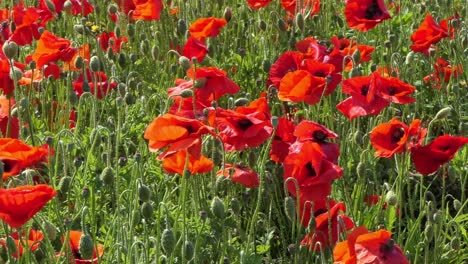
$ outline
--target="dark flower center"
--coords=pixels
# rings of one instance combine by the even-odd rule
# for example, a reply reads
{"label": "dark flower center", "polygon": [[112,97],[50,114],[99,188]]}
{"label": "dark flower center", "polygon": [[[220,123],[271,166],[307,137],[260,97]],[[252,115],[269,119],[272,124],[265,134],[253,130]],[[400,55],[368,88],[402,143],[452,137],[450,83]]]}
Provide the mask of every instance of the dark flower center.
{"label": "dark flower center", "polygon": [[403,137],[405,133],[404,129],[400,127],[393,131],[391,139],[391,142],[394,143],[399,142],[402,137]]}
{"label": "dark flower center", "polygon": [[369,85],[363,85],[361,88],[361,93],[363,96],[367,96],[367,95],[369,91]]}
{"label": "dark flower center", "polygon": [[3,164],[3,168],[4,172],[10,172],[13,168],[15,165],[15,161],[11,160],[0,160]]}
{"label": "dark flower center", "polygon": [[389,239],[386,243],[381,244],[380,249],[381,252],[384,253],[384,257],[385,255],[385,253],[390,253],[393,249],[395,243],[393,239]]}
{"label": "dark flower center", "polygon": [[320,209],[319,209],[314,212],[314,216],[316,217],[328,211],[326,210],[328,209],[322,208]]}
{"label": "dark flower center", "polygon": [[306,168],[308,173],[307,174],[308,179],[309,177],[311,178],[317,176],[314,168],[313,167],[311,162],[310,161],[305,165],[305,169]]}
{"label": "dark flower center", "polygon": [[392,96],[395,95],[396,91],[396,88],[392,86],[392,87],[389,88],[388,94]]}
{"label": "dark flower center", "polygon": [[238,122],[238,126],[239,126],[241,130],[245,131],[246,130],[251,126],[254,124],[248,119],[243,119]]}
{"label": "dark flower center", "polygon": [[325,133],[321,130],[317,130],[312,133],[312,137],[313,137],[315,141],[320,142],[324,142],[327,137],[327,134]]}
{"label": "dark flower center", "polygon": [[324,72],[323,71],[319,71],[315,73],[315,76],[321,77],[325,77],[326,76]]}
{"label": "dark flower center", "polygon": [[382,10],[380,9],[379,5],[378,5],[376,0],[374,0],[372,4],[368,6],[365,12],[365,14],[364,18],[369,20],[377,18],[383,14]]}

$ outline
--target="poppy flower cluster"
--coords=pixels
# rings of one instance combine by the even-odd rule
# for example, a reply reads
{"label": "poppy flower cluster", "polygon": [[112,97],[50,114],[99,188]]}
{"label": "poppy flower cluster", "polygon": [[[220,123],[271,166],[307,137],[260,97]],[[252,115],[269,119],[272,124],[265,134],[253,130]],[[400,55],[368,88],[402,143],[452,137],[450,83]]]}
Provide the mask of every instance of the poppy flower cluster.
{"label": "poppy flower cluster", "polygon": [[388,264],[392,263],[404,264],[408,264],[409,262],[406,256],[400,247],[396,245],[394,240],[391,239],[391,232],[384,229],[381,229],[375,232],[369,232],[363,225],[354,229],[348,236],[348,240],[338,243],[333,250],[334,264],[374,263]]}
{"label": "poppy flower cluster", "polygon": [[447,61],[442,58],[438,58],[434,64],[434,72],[427,76],[423,77],[424,82],[430,82],[434,88],[441,89],[443,84],[449,83],[450,79],[455,79],[463,73],[462,65],[452,65]]}
{"label": "poppy flower cluster", "polygon": [[351,78],[343,81],[342,88],[342,92],[351,96],[338,104],[336,108],[351,120],[357,117],[369,115],[377,115],[386,107],[391,103],[406,104],[415,102],[415,99],[409,96],[414,92],[415,87],[406,83],[395,77],[387,77],[383,76],[377,71],[368,76],[360,76]]}
{"label": "poppy flower cluster", "polygon": [[[27,235],[25,231],[9,233],[9,237],[13,239],[15,244],[15,248],[14,252],[10,255],[15,258],[18,258],[22,256],[24,252],[23,243],[28,246],[30,252],[34,252],[38,249],[40,244],[44,237],[43,233],[41,231],[37,230],[30,229]],[[6,238],[0,238],[0,245],[7,249],[8,249]]]}
{"label": "poppy flower cluster", "polygon": [[162,0],[114,0],[119,6],[120,11],[127,15],[129,19],[134,20],[159,21],[161,12],[163,8]]}
{"label": "poppy flower cluster", "polygon": [[[281,0],[280,2],[282,7],[289,15],[293,15],[297,13],[305,13],[306,11],[312,15],[318,13],[320,10],[320,0],[304,0],[300,1],[296,0]],[[253,9],[258,9],[263,8],[269,5],[273,0],[247,0],[249,7]]]}
{"label": "poppy flower cluster", "polygon": [[436,172],[438,168],[451,160],[459,149],[468,143],[468,137],[444,135],[438,137],[426,145],[422,145],[427,129],[420,127],[420,120],[416,119],[408,126],[394,117],[390,122],[381,124],[375,127],[371,132],[370,141],[376,150],[375,155],[379,157],[383,157],[387,158],[391,157],[396,153],[406,152],[407,150],[411,152],[411,158],[417,171],[424,175],[430,174]]}
{"label": "poppy flower cluster", "polygon": [[347,0],[346,3],[344,12],[347,23],[349,27],[365,32],[373,28],[378,24],[386,20],[392,18],[388,11],[383,0]]}

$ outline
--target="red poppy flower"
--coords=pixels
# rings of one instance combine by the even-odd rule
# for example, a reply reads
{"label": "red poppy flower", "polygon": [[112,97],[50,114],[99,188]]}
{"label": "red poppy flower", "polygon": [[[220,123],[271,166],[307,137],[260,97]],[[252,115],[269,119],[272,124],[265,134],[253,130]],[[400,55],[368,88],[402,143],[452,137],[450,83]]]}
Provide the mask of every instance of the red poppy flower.
{"label": "red poppy flower", "polygon": [[463,73],[462,67],[463,66],[459,65],[452,66],[449,62],[444,60],[443,58],[439,58],[434,65],[434,73],[424,77],[423,80],[426,82],[433,82],[433,86],[438,89],[440,89],[441,88],[443,83],[448,83],[452,78],[456,78]]}
{"label": "red poppy flower", "polygon": [[[37,230],[29,229],[29,234],[26,238],[25,231],[22,231],[21,234],[17,232],[10,233],[9,236],[14,240],[16,248],[14,253],[11,254],[12,257],[17,258],[21,257],[22,256],[24,251],[23,244],[28,246],[30,252],[34,252],[39,246],[41,241],[43,240],[44,236],[41,231]],[[6,243],[6,238],[1,238],[0,243],[4,248],[8,250],[8,247]]]}
{"label": "red poppy flower", "polygon": [[303,53],[306,58],[315,60],[316,61],[323,61],[325,56],[328,54],[327,47],[324,46],[319,43],[319,41],[312,37],[308,37],[300,41],[295,44],[296,49],[300,52]]}
{"label": "red poppy flower", "polygon": [[[343,61],[345,58],[345,56],[350,56],[355,53],[357,50],[360,54],[360,60],[354,62],[356,64],[369,61],[372,59],[370,55],[376,49],[373,47],[368,45],[360,44],[354,41],[344,38],[339,39],[337,36],[333,36],[330,40],[333,44],[333,50],[325,58],[323,62],[333,64],[335,67],[337,72],[341,72],[343,69]],[[353,67],[353,63],[350,59],[345,59],[345,70],[348,71]]]}
{"label": "red poppy flower", "polygon": [[170,97],[174,100],[174,102],[167,113],[191,119],[195,119],[202,120],[206,118],[203,112],[204,109],[212,105],[208,102],[202,102],[199,100],[195,100],[195,110],[194,107],[193,98],[191,97],[184,98],[180,96],[174,96]]}
{"label": "red poppy flower", "polygon": [[205,56],[208,52],[208,48],[207,48],[204,40],[199,40],[191,36],[190,36],[187,41],[183,48],[182,55],[186,57],[192,59],[190,58],[196,57],[198,61],[198,62],[202,62]]}
{"label": "red poppy flower", "polygon": [[149,147],[150,151],[155,152],[161,149],[168,147],[165,151],[158,156],[158,159],[162,159],[167,156],[185,149],[189,149],[189,153],[197,160],[201,154],[201,137],[203,134],[212,133],[211,128],[194,119],[185,118],[170,114],[165,114],[165,115],[155,118],[148,126],[145,131],[144,138],[149,140]]}
{"label": "red poppy flower", "polygon": [[89,64],[90,56],[90,44],[86,44],[84,45],[79,47],[78,50],[70,60],[69,63],[64,64],[62,69],[65,71],[71,70],[74,71],[80,71],[83,69],[79,68],[75,67],[75,65],[76,59],[80,56],[83,60],[85,64],[84,65],[86,68]]}
{"label": "red poppy flower", "polygon": [[270,119],[269,110],[265,109],[266,100],[264,97],[252,102],[246,107],[239,107],[234,110],[216,109],[216,111],[211,111],[209,115],[210,124],[217,127],[219,134],[222,139],[226,151],[242,150],[248,147],[256,147],[262,144],[271,136],[273,129]]}
{"label": "red poppy flower", "polygon": [[278,97],[281,101],[300,102],[304,102],[308,104],[314,104],[319,103],[326,87],[326,80],[325,78],[313,76],[312,74],[305,70],[296,70],[298,71],[288,72],[281,80],[278,92]]}
{"label": "red poppy flower", "polygon": [[342,84],[342,89],[343,93],[351,95],[352,96],[339,103],[336,107],[339,111],[346,115],[351,120],[359,116],[374,115],[378,115],[390,103],[379,95],[379,88],[376,83],[378,78],[380,78],[376,71],[372,75],[355,77],[350,79],[344,80]]}
{"label": "red poppy flower", "polygon": [[222,176],[232,180],[232,181],[240,184],[247,188],[254,188],[259,186],[259,179],[257,173],[251,170],[244,166],[240,165],[225,164],[224,171],[223,170],[219,170],[216,175],[219,177]]}
{"label": "red poppy flower", "polygon": [[[81,231],[70,231],[69,234],[69,242],[70,248],[72,252],[74,260],[73,262],[77,264],[84,263],[91,263],[96,264],[98,263],[98,259],[102,257],[104,250],[103,246],[100,244],[98,244],[94,247],[92,259],[82,259],[82,258],[79,252],[79,248],[81,236],[84,235]],[[63,240],[65,239],[64,237]]]}
{"label": "red poppy flower", "polygon": [[67,10],[67,11],[73,15],[78,15],[87,16],[91,13],[94,12],[94,7],[86,0],[69,0],[71,3],[72,4],[71,9]]}
{"label": "red poppy flower", "polygon": [[419,27],[411,36],[411,41],[415,44],[411,45],[411,49],[416,52],[420,52],[428,56],[429,54],[429,50],[433,44],[435,44],[444,38],[449,36],[447,30],[443,28],[435,22],[431,15],[428,13],[425,18],[423,22]]}
{"label": "red poppy flower", "polygon": [[134,5],[135,7],[133,10],[132,18],[135,20],[145,20],[149,21],[154,20],[159,21],[161,12],[163,7],[162,2],[162,0],[133,0]]}
{"label": "red poppy flower", "polygon": [[24,8],[24,4],[17,4],[13,9],[13,20],[16,27],[13,33],[10,37],[9,40],[14,42],[20,46],[29,45],[34,39],[37,40],[40,36],[39,31],[39,27],[43,26],[43,24],[39,22],[42,18],[39,10],[33,7]]}
{"label": "red poppy flower", "polygon": [[272,0],[247,0],[247,2],[250,8],[255,9],[259,9],[264,7],[270,4]]}
{"label": "red poppy flower", "polygon": [[[316,226],[313,233],[306,234],[304,238],[301,242],[302,245],[307,245],[310,250],[314,250],[319,251],[326,247],[330,247],[335,244],[338,240],[339,234],[347,231],[354,227],[354,223],[349,217],[344,214],[339,214],[340,211],[346,212],[345,204],[341,202],[337,203],[327,211],[319,215],[315,218]],[[316,243],[320,243],[322,246],[316,246]]]}
{"label": "red poppy flower", "polygon": [[62,38],[58,37],[46,30],[45,30],[38,41],[37,46],[35,51],[32,55],[32,59],[37,63],[37,67],[41,68],[45,65],[50,62],[55,62],[61,60],[66,62],[70,61],[77,51],[77,49],[70,47],[72,41]]}
{"label": "red poppy flower", "polygon": [[86,70],[86,79],[84,75],[85,74],[81,74],[76,81],[73,82],[73,88],[77,96],[80,97],[85,92],[85,88],[88,88],[90,93],[97,97],[100,100],[117,87],[117,82],[108,82],[107,77],[104,72],[91,72],[88,67]]}
{"label": "red poppy flower", "polygon": [[412,103],[416,101],[416,100],[408,95],[412,94],[415,90],[415,87],[411,85],[406,83],[395,77],[381,77],[379,84],[379,95],[383,98],[391,102],[401,104],[405,104]]}
{"label": "red poppy flower", "polygon": [[190,25],[189,30],[190,35],[199,40],[203,40],[208,37],[215,37],[219,34],[221,29],[228,23],[225,19],[210,17],[208,18],[200,18],[198,19]]}
{"label": "red poppy flower", "polygon": [[275,135],[272,141],[270,152],[270,159],[278,163],[282,163],[289,152],[289,147],[296,139],[293,134],[295,127],[294,123],[283,117],[279,117],[277,126],[275,131]]}
{"label": "red poppy flower", "polygon": [[23,170],[29,167],[33,167],[37,166],[42,162],[46,162],[47,160],[48,150],[44,147],[34,147],[30,146],[19,140],[10,138],[0,138],[0,161],[2,161],[4,165],[4,171],[2,179],[5,180],[9,177],[19,174]]}
{"label": "red poppy flower", "polygon": [[391,18],[383,0],[347,0],[346,3],[344,12],[347,23],[349,27],[365,32],[373,28],[378,24],[386,20]]}
{"label": "red poppy flower", "polygon": [[[189,171],[191,175],[210,172],[214,167],[214,163],[209,159],[202,155],[198,153],[198,158],[191,154],[184,149],[165,156],[162,162],[162,166],[165,172],[172,174],[176,173],[182,175],[184,174],[184,168]],[[186,164],[187,160],[187,156],[185,155],[189,155],[188,159],[188,163]]]}
{"label": "red poppy flower", "polygon": [[397,119],[393,118],[390,122],[381,124],[377,126],[373,129],[371,133],[370,138],[371,143],[374,147],[376,149],[375,156],[380,157],[390,158],[396,153],[400,153],[406,151],[406,145],[408,137],[408,126]]}
{"label": "red poppy flower", "polygon": [[320,10],[320,0],[298,0],[300,1],[294,0],[281,0],[281,4],[283,8],[283,9],[292,14],[301,13],[305,13],[306,9],[311,16],[314,14],[318,13]]}
{"label": "red poppy flower", "polygon": [[[9,61],[10,61],[3,53],[3,51],[0,51],[0,90],[4,90],[3,91],[4,94],[9,95],[13,94],[15,86],[14,81],[10,76],[11,67]],[[15,67],[16,67],[21,70],[24,70],[25,66],[26,65],[20,64],[22,63],[13,62]]]}
{"label": "red poppy flower", "polygon": [[370,232],[363,226],[358,227],[349,234],[348,240],[337,243],[333,251],[334,263],[340,264],[343,263],[367,263],[398,264],[408,264],[409,262],[406,257],[406,256],[399,246],[391,239],[391,232],[383,229],[374,232]]}
{"label": "red poppy flower", "polygon": [[413,147],[411,150],[411,157],[415,166],[416,170],[422,174],[426,175],[435,172],[440,167],[451,160],[459,149],[468,143],[468,137],[458,136],[443,135],[436,138],[432,142],[425,146]]}
{"label": "red poppy flower", "polygon": [[222,96],[226,94],[233,94],[237,93],[240,89],[238,85],[230,79],[226,77],[227,75],[225,71],[218,69],[214,67],[200,67],[196,69],[192,67],[187,72],[187,76],[189,77],[197,82],[197,89],[195,89],[195,95],[196,99],[203,102],[208,101],[218,100]]}
{"label": "red poppy flower", "polygon": [[128,42],[128,38],[124,36],[120,36],[118,39],[117,37],[113,31],[109,32],[102,32],[101,35],[97,36],[98,40],[103,51],[107,51],[109,47],[116,53],[120,52],[122,45],[122,43],[126,43]]}
{"label": "red poppy flower", "polygon": [[0,219],[1,219],[12,228],[17,228],[22,226],[29,220],[39,211],[43,208],[45,204],[55,196],[56,192],[53,188],[47,185],[38,185],[34,186],[23,186],[15,188],[5,189],[0,188]]}
{"label": "red poppy flower", "polygon": [[303,142],[309,141],[318,143],[320,146],[322,152],[327,160],[333,163],[337,164],[339,153],[339,145],[336,143],[327,142],[326,140],[329,139],[338,138],[338,135],[324,126],[315,122],[307,120],[303,120],[297,126],[294,131],[294,135],[298,141]]}
{"label": "red poppy flower", "polygon": [[321,78],[326,81],[325,90],[323,93],[324,96],[331,94],[336,88],[342,79],[342,75],[336,72],[336,69],[334,65],[329,63],[324,63],[311,59],[307,59],[303,61],[303,69],[309,72],[312,76],[316,77]]}
{"label": "red poppy flower", "polygon": [[[0,131],[3,137],[18,138],[19,136],[19,122],[18,118],[11,116],[10,111],[13,108],[15,104],[15,100],[13,98],[9,99],[7,99],[5,95],[0,95]],[[9,125],[9,134],[7,130],[7,129]]]}
{"label": "red poppy flower", "polygon": [[420,147],[422,144],[425,137],[427,133],[427,128],[421,128],[420,125],[421,121],[418,119],[414,119],[416,120],[413,120],[409,127],[408,136],[408,142],[409,142],[408,146],[408,150],[411,150],[411,148],[416,147]]}
{"label": "red poppy flower", "polygon": [[290,148],[290,152],[283,162],[284,171],[283,176],[284,180],[290,177],[295,178],[298,183],[299,190],[296,190],[294,183],[290,181],[287,186],[288,191],[294,196],[299,192],[302,200],[316,201],[325,199],[330,193],[333,180],[340,178],[342,175],[342,169],[338,166],[327,160],[318,143],[308,141],[303,143],[295,142]]}
{"label": "red poppy flower", "polygon": [[302,53],[293,51],[287,51],[280,56],[272,65],[270,69],[268,81],[268,85],[273,85],[277,88],[280,88],[280,83],[283,78],[287,73],[296,71],[300,69],[304,56]]}

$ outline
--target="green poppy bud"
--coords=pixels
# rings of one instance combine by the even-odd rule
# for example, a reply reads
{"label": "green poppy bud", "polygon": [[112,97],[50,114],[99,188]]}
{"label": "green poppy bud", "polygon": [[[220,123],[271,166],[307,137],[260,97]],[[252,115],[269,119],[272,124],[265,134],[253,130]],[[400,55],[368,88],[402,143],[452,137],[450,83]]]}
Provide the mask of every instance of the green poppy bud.
{"label": "green poppy bud", "polygon": [[118,6],[115,4],[110,4],[107,9],[109,15],[110,14],[116,14],[118,11]]}
{"label": "green poppy bud", "polygon": [[397,196],[394,191],[390,190],[391,191],[388,191],[385,197],[385,201],[386,201],[388,205],[395,206],[397,203]]}
{"label": "green poppy bud", "polygon": [[194,246],[192,242],[188,240],[186,240],[184,244],[185,256],[186,260],[191,261],[189,260],[193,259],[195,251]]}
{"label": "green poppy bud", "polygon": [[58,189],[61,194],[66,194],[68,192],[71,181],[71,177],[67,176],[65,176],[61,178],[58,185]]}
{"label": "green poppy bud", "polygon": [[114,171],[111,167],[107,167],[101,172],[100,176],[100,180],[106,185],[112,185],[114,181],[114,177],[115,175]]}
{"label": "green poppy bud", "polygon": [[63,10],[65,11],[69,11],[73,8],[73,4],[72,3],[70,0],[68,0],[64,2],[63,6]]}
{"label": "green poppy bud", "polygon": [[184,90],[180,93],[180,96],[183,98],[188,98],[193,96],[193,91],[190,89],[186,89]]}
{"label": "green poppy bud", "polygon": [[14,59],[18,54],[18,46],[16,42],[7,40],[5,43],[4,43],[2,48],[3,52],[8,59]]}
{"label": "green poppy bud", "polygon": [[[215,197],[212,201],[210,209],[214,216],[220,219],[224,219],[225,217],[225,207],[223,201],[217,197]],[[225,178],[223,177],[218,177],[221,178]]]}
{"label": "green poppy bud", "polygon": [[434,232],[434,228],[432,224],[427,224],[424,231],[424,235],[426,239],[426,241],[431,241],[433,238]]}
{"label": "green poppy bud", "polygon": [[43,224],[43,228],[47,236],[50,241],[54,241],[57,237],[57,227],[48,221],[44,221]]}
{"label": "green poppy bud", "polygon": [[141,206],[141,212],[142,216],[146,219],[151,219],[153,214],[153,206],[148,202],[144,202]]}
{"label": "green poppy bud", "polygon": [[359,162],[356,168],[356,172],[359,178],[364,179],[366,178],[367,171],[366,170],[365,164],[363,162]]}
{"label": "green poppy bud", "polygon": [[357,67],[353,67],[349,73],[349,78],[351,78],[361,76],[361,72],[359,68]]}
{"label": "green poppy bud", "polygon": [[56,11],[55,4],[50,0],[45,0],[46,6],[48,10],[52,13],[56,13]]}
{"label": "green poppy bud", "polygon": [[224,11],[224,14],[223,15],[225,20],[228,22],[232,19],[232,9],[230,7],[226,7]]}
{"label": "green poppy bud", "polygon": [[164,251],[167,255],[171,255],[175,247],[176,243],[176,241],[174,233],[172,229],[168,229],[166,228],[163,232],[161,238],[161,245]]}
{"label": "green poppy bud", "polygon": [[14,66],[10,69],[10,78],[13,80],[19,80],[23,77],[23,73],[22,72],[18,67]]}
{"label": "green poppy bud", "polygon": [[444,119],[449,116],[451,112],[451,108],[450,107],[446,107],[438,111],[434,119],[435,120],[440,120]]}
{"label": "green poppy bud", "polygon": [[235,100],[234,104],[236,107],[240,106],[244,106],[249,104],[249,100],[246,98],[239,98]]}
{"label": "green poppy bud", "polygon": [[277,24],[278,24],[278,28],[279,30],[284,32],[287,31],[287,26],[284,20],[282,19],[278,19]]}
{"label": "green poppy bud", "polygon": [[361,60],[361,54],[359,50],[360,49],[357,49],[353,52],[352,57],[352,58],[355,64],[358,64]]}
{"label": "green poppy bud", "polygon": [[304,28],[304,17],[302,13],[297,13],[295,17],[295,23],[298,28],[302,31]]}
{"label": "green poppy bud", "polygon": [[453,237],[450,243],[451,246],[453,250],[458,251],[460,248],[460,241],[458,237]]}
{"label": "green poppy bud", "polygon": [[294,200],[291,196],[287,196],[286,198],[285,196],[284,203],[285,213],[287,217],[290,221],[295,221],[296,217],[296,205]]}
{"label": "green poppy bud", "polygon": [[79,245],[79,252],[81,256],[81,258],[87,260],[92,259],[94,251],[94,243],[91,236],[87,234],[83,234],[80,238]]}
{"label": "green poppy bud", "polygon": [[144,202],[148,202],[150,200],[151,196],[151,191],[149,187],[145,185],[141,184],[138,189],[138,195],[140,200]]}
{"label": "green poppy bud", "polygon": [[191,68],[191,64],[190,60],[186,57],[184,56],[180,56],[178,61],[180,66],[182,67],[184,71],[186,71]]}

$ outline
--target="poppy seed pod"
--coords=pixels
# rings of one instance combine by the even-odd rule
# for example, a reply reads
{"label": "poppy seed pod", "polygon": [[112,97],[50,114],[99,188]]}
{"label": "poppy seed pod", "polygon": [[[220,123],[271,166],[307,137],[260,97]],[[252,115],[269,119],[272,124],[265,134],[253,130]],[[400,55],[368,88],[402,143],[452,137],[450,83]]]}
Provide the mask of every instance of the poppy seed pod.
{"label": "poppy seed pod", "polygon": [[434,119],[435,120],[440,120],[444,119],[449,116],[451,112],[451,108],[450,107],[446,107],[438,111]]}
{"label": "poppy seed pod", "polygon": [[172,229],[168,229],[166,228],[163,232],[161,238],[161,245],[164,251],[167,255],[171,255],[175,247],[176,241],[174,233]]}
{"label": "poppy seed pod", "polygon": [[141,212],[142,216],[146,219],[151,219],[153,214],[153,206],[148,202],[144,202],[141,206]]}
{"label": "poppy seed pod", "polygon": [[93,257],[94,249],[94,243],[91,236],[87,234],[83,234],[80,238],[79,245],[79,252],[81,256],[82,259],[88,260],[92,258]]}
{"label": "poppy seed pod", "polygon": [[5,42],[2,47],[3,52],[8,59],[14,59],[18,54],[18,45],[13,41],[5,41]]}
{"label": "poppy seed pod", "polygon": [[286,196],[284,202],[285,213],[287,217],[290,221],[294,221],[296,217],[296,206],[295,202],[293,198],[289,196]]}
{"label": "poppy seed pod", "polygon": [[[225,207],[223,201],[217,197],[213,198],[210,209],[214,216],[220,219],[224,219],[225,217]],[[221,177],[219,178],[223,178],[225,177]]]}
{"label": "poppy seed pod", "polygon": [[144,202],[148,202],[150,200],[151,196],[151,191],[149,187],[145,185],[141,184],[138,189],[138,195],[140,200]]}

